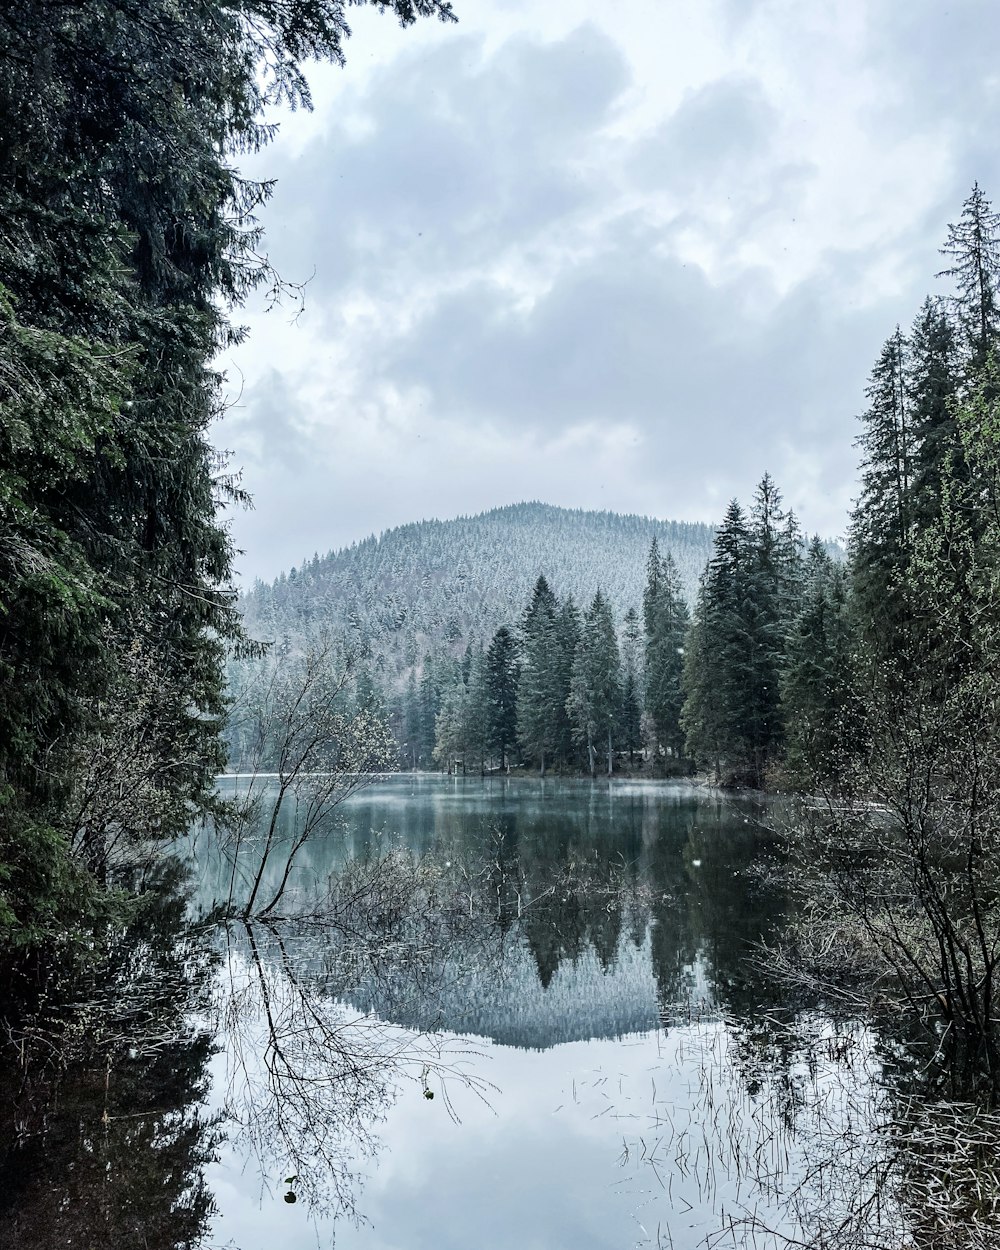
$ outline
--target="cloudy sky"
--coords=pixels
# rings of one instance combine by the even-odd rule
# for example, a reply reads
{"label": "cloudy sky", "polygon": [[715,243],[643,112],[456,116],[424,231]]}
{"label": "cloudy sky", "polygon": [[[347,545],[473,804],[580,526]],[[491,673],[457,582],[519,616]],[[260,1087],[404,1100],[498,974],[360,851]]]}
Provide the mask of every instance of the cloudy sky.
{"label": "cloudy sky", "polygon": [[276,142],[244,168],[279,181],[264,216],[270,256],[285,279],[308,280],[304,310],[248,308],[249,342],[224,362],[233,405],[217,432],[257,501],[254,511],[232,518],[242,577],[271,577],[301,559],[407,521],[469,513],[523,499],[713,522],[768,469],[810,530],[841,533],[854,487],[856,420],[869,367],[895,323],[908,324],[926,292],[945,292],[937,249],[975,179],[1000,200],[1000,9],[995,0],[545,0],[454,0],[460,23],[399,29],[391,17],[353,9],[347,68],[314,68],[315,111],[284,115]]}

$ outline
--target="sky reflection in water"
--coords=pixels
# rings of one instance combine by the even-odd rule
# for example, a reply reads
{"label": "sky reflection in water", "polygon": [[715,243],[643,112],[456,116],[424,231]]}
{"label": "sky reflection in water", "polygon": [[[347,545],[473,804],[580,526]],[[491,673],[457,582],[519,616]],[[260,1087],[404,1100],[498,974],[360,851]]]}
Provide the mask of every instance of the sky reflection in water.
{"label": "sky reflection in water", "polygon": [[[397,778],[372,788],[345,807],[343,826],[310,847],[297,876],[299,900],[348,858],[369,859],[396,838],[415,852],[466,873],[490,860],[504,863],[497,892],[523,912],[499,926],[491,915],[456,929],[426,960],[386,978],[333,950],[315,930],[288,932],[279,942],[260,941],[261,962],[272,971],[285,958],[302,971],[302,982],[349,1030],[370,1028],[369,1012],[397,1027],[390,1035],[474,1045],[457,1067],[490,1086],[485,1098],[453,1077],[447,1081],[454,1117],[441,1096],[427,1100],[411,1065],[396,1099],[375,1100],[352,1153],[350,1115],[329,1128],[358,1169],[357,1209],[365,1222],[326,1220],[316,1209],[322,1178],[311,1176],[307,1200],[289,1206],[282,1199],[286,1160],[275,1153],[263,1160],[270,1187],[262,1186],[261,1167],[238,1132],[207,1172],[220,1210],[211,1240],[245,1250],[329,1244],[366,1250],[414,1248],[671,1246],[691,1250],[725,1229],[727,1219],[755,1212],[759,1224],[793,1230],[772,1180],[786,1192],[804,1165],[793,1128],[819,1138],[865,1107],[870,1044],[859,1033],[848,1047],[857,1072],[843,1081],[843,1048],[823,1041],[808,1061],[775,1048],[769,1025],[782,996],[747,960],[751,944],[780,924],[781,901],[751,870],[769,844],[752,805],[723,802],[687,786]],[[215,1100],[231,1081],[231,1056],[213,1060]],[[201,845],[203,902],[212,888],[212,855]],[[759,1230],[754,1240],[732,1232],[727,1244],[765,1245]],[[229,961],[239,968],[245,956],[237,942]],[[831,1034],[827,1022],[815,1021],[817,1037]]]}

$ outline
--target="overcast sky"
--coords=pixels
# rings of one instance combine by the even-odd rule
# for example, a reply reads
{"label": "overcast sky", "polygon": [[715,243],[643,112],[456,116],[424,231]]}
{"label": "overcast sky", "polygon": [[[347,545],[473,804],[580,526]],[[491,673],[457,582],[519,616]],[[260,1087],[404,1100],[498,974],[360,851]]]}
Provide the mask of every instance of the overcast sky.
{"label": "overcast sky", "polygon": [[768,469],[809,530],[840,534],[854,489],[856,421],[869,368],[895,323],[909,324],[926,292],[944,291],[937,249],[975,179],[1000,200],[1000,7],[995,0],[545,0],[455,0],[459,25],[428,22],[402,32],[391,17],[353,9],[347,68],[314,68],[315,111],[282,116],[278,139],[245,169],[279,181],[264,217],[270,256],[285,278],[308,281],[302,316],[290,324],[291,308],[246,310],[251,339],[224,362],[234,405],[217,431],[256,500],[255,510],[233,518],[242,578],[271,577],[301,559],[410,520],[459,515],[525,499],[715,522],[733,494],[745,498]]}

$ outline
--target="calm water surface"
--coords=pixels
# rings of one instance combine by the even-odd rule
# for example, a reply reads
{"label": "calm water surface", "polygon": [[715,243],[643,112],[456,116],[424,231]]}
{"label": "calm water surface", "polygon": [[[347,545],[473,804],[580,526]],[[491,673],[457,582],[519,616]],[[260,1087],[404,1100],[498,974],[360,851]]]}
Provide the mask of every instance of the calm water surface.
{"label": "calm water surface", "polygon": [[[208,1107],[224,1113],[225,1138],[206,1173],[217,1209],[209,1244],[251,1250],[335,1244],[355,1250],[465,1250],[474,1247],[765,1246],[809,1217],[806,1147],[860,1112],[870,1047],[817,1016],[808,1055],[793,1053],[775,1029],[796,1010],[753,955],[783,924],[783,899],[757,868],[773,851],[759,807],[677,783],[468,780],[403,776],[380,782],[349,800],[322,836],[304,846],[285,901],[307,918],[266,926],[231,925],[223,939],[214,1022],[219,1049],[209,1063]],[[322,914],[329,878],[378,884],[384,921],[330,928]],[[205,830],[192,839],[197,872],[197,908],[244,888]],[[251,871],[260,843],[243,847],[241,869]],[[389,879],[378,865],[390,850],[395,856]],[[295,813],[290,811],[281,836],[294,837]]]}

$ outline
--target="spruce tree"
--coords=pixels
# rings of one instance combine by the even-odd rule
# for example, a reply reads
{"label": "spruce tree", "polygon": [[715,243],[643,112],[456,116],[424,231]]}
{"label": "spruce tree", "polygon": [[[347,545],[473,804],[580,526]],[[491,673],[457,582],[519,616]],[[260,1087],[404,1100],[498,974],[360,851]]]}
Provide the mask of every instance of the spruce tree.
{"label": "spruce tree", "polygon": [[585,614],[572,670],[571,688],[566,704],[575,740],[585,745],[590,773],[595,776],[598,748],[606,748],[608,776],[613,773],[614,735],[619,721],[621,696],[619,647],[610,606],[599,589]]}
{"label": "spruce tree", "polygon": [[442,705],[443,691],[447,675],[442,664],[431,652],[424,656],[423,669],[419,685],[417,730],[415,746],[415,757],[419,768],[431,768],[437,734],[437,717]]}
{"label": "spruce tree", "polygon": [[750,662],[747,669],[748,683],[742,698],[743,710],[748,722],[756,785],[762,785],[769,765],[779,754],[783,739],[784,728],[781,707],[780,682],[785,660],[787,634],[801,601],[801,540],[795,516],[783,510],[781,495],[769,474],[765,474],[756,491],[751,515],[752,577],[750,593],[743,606],[743,618],[750,650]]}
{"label": "spruce tree", "polygon": [[486,654],[481,642],[477,642],[472,649],[467,677],[465,681],[466,697],[463,727],[465,757],[475,765],[481,775],[485,774],[488,759],[491,749],[491,708]]}
{"label": "spruce tree", "polygon": [[862,417],[864,428],[857,441],[862,453],[860,495],[852,516],[850,535],[853,607],[860,637],[884,663],[904,666],[909,663],[911,613],[907,596],[913,537],[913,480],[915,444],[906,380],[909,362],[906,342],[898,327],[884,345],[865,390],[870,404]]}
{"label": "spruce tree", "polygon": [[642,748],[642,715],[643,693],[641,635],[639,616],[634,608],[629,608],[624,617],[622,631],[621,656],[622,683],[620,737],[622,747],[629,752],[630,764],[634,763],[635,751]]}
{"label": "spruce tree", "polygon": [[701,583],[685,669],[686,698],[681,719],[690,756],[713,765],[718,779],[763,788],[781,745],[783,733],[779,685],[785,657],[785,640],[799,577],[796,527],[781,509],[780,495],[767,475],[758,488],[750,523],[734,499],[715,539],[715,551]]}
{"label": "spruce tree", "polygon": [[1000,217],[977,183],[964,203],[960,221],[949,225],[947,239],[941,251],[951,263],[937,275],[952,278],[956,289],[953,302],[962,336],[962,346],[966,372],[973,375],[983,368],[1000,332]]}
{"label": "spruce tree", "polygon": [[579,611],[572,595],[567,595],[560,605],[556,620],[556,640],[557,648],[554,675],[554,687],[553,695],[555,752],[562,763],[570,763],[574,753],[574,739],[567,704],[571,688],[573,667],[582,627]]}
{"label": "spruce tree", "polygon": [[913,524],[920,530],[936,516],[941,506],[943,476],[961,471],[962,454],[955,412],[955,403],[959,381],[957,347],[954,328],[941,303],[928,297],[915,318],[909,337],[909,353],[906,372],[906,389],[913,440],[911,487],[913,498],[910,513]]}
{"label": "spruce tree", "polygon": [[521,663],[516,704],[519,741],[525,754],[538,760],[541,774],[545,775],[546,765],[559,745],[559,709],[557,703],[560,687],[559,679],[560,651],[556,625],[558,602],[543,574],[537,580],[521,624]]}
{"label": "spruce tree", "polygon": [[653,721],[658,745],[677,757],[682,756],[684,737],[680,722],[684,696],[683,687],[684,652],[690,621],[689,611],[683,597],[678,573],[670,552],[661,557],[654,537],[647,562],[647,579],[643,599],[643,615],[646,635],[645,656],[645,709]]}
{"label": "spruce tree", "polygon": [[488,710],[487,728],[489,745],[497,754],[500,767],[509,769],[511,752],[517,740],[517,692],[520,669],[516,639],[508,628],[504,625],[495,634],[486,655],[486,698]]}
{"label": "spruce tree", "polygon": [[[91,0],[87,3],[13,0],[0,6],[0,400],[4,408],[0,429],[0,776],[5,780],[0,825],[0,877],[15,863],[19,882],[69,883],[67,924],[88,893],[84,874],[66,866],[75,845],[95,845],[94,830],[78,828],[96,761],[113,741],[117,777],[106,773],[103,791],[121,798],[108,826],[135,847],[184,831],[194,812],[212,808],[215,775],[224,764],[218,733],[225,709],[222,662],[226,644],[247,647],[231,586],[233,547],[217,509],[246,498],[211,446],[210,426],[225,406],[218,354],[244,334],[227,316],[256,287],[278,282],[264,258],[255,213],[271,186],[240,177],[238,154],[262,148],[272,131],[263,114],[275,102],[308,107],[307,60],[342,61],[347,28],[343,4],[328,0],[276,5],[272,0]],[[29,887],[10,912],[15,926],[60,913]],[[407,24],[421,14],[452,15],[438,0],[396,0],[385,6]],[[92,885],[108,864],[90,862]]]}
{"label": "spruce tree", "polygon": [[787,640],[787,659],[781,678],[782,705],[787,737],[787,763],[790,776],[796,783],[808,786],[825,785],[840,777],[857,742],[858,721],[852,686],[855,673],[850,612],[848,606],[846,569],[831,559],[818,537],[814,537],[809,549],[802,605]]}

